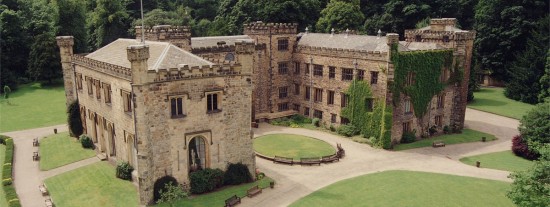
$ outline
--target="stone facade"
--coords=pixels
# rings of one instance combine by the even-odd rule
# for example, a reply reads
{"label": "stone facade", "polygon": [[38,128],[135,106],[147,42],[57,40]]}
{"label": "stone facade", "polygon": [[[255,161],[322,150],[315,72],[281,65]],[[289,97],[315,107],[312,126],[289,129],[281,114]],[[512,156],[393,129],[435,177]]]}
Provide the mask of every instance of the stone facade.
{"label": "stone facade", "polygon": [[[193,66],[178,64],[174,67],[151,69],[151,59],[157,60],[157,65],[163,65],[162,59],[170,55],[170,46],[164,43],[160,49],[157,43],[149,42],[143,46],[134,40],[135,44],[127,47],[115,46],[126,41],[118,40],[108,47],[114,51],[100,49],[95,52],[114,52],[108,56],[118,57],[125,53],[127,61],[121,61],[117,58],[98,60],[94,53],[84,56],[71,54],[72,37],[59,37],[58,42],[63,62],[69,64],[68,73],[64,73],[67,101],[79,99],[86,132],[93,138],[99,152],[104,153],[113,161],[127,161],[136,169],[133,176],[138,185],[141,204],[151,203],[153,196],[153,186],[158,179],[165,176],[172,176],[182,183],[188,183],[189,172],[203,168],[218,168],[225,170],[229,163],[244,163],[254,176],[255,163],[250,124],[252,117],[252,76],[255,48],[255,44],[251,42],[240,42],[235,45],[236,61],[216,64]],[[201,58],[176,49],[174,57]],[[109,62],[114,60],[119,62],[114,64]]]}

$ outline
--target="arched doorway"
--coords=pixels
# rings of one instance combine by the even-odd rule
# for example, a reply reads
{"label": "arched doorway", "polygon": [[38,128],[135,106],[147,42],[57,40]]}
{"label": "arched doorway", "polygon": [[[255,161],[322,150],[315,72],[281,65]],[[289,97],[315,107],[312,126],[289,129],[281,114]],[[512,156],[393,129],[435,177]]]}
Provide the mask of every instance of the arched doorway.
{"label": "arched doorway", "polygon": [[135,143],[135,139],[133,135],[129,134],[127,136],[127,153],[128,157],[127,157],[129,164],[135,168],[136,168],[135,162],[136,164],[135,157],[136,152]]}
{"label": "arched doorway", "polygon": [[97,143],[97,138],[98,134],[97,130],[98,124],[97,116],[94,112],[91,117],[93,124],[92,129],[93,127],[93,132],[92,141],[95,143]]}
{"label": "arched doorway", "polygon": [[191,172],[207,168],[209,163],[208,164],[207,155],[207,145],[205,144],[206,140],[203,136],[197,136],[192,138],[189,142],[188,146],[188,155],[189,171]]}
{"label": "arched doorway", "polygon": [[109,123],[107,128],[108,132],[109,148],[109,154],[111,157],[116,156],[116,147],[114,125],[111,123]]}

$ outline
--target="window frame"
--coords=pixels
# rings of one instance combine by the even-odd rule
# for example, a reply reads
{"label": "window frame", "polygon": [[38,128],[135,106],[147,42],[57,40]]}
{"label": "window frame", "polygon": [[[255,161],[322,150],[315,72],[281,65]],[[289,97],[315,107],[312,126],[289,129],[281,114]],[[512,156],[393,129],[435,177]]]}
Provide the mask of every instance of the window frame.
{"label": "window frame", "polygon": [[315,89],[314,92],[314,102],[319,103],[321,103],[323,99],[322,96],[323,98],[323,89],[319,88],[313,88]]}
{"label": "window frame", "polygon": [[278,112],[288,111],[289,109],[288,102],[282,102],[284,103],[279,103],[278,106]]}
{"label": "window frame", "polygon": [[[352,81],[353,79],[353,69],[351,68],[342,68],[341,80],[344,81]],[[352,73],[349,73],[350,72]]]}
{"label": "window frame", "polygon": [[327,105],[334,105],[335,91],[331,90],[327,90]]}
{"label": "window frame", "polygon": [[[181,118],[185,117],[186,116],[184,104],[184,98],[186,97],[180,96],[171,96],[170,98],[169,96],[170,108],[170,114],[172,119]],[[174,110],[175,108],[176,112],[174,114]]]}
{"label": "window frame", "polygon": [[[207,100],[206,107],[207,105],[206,110],[207,114],[218,113],[222,111],[222,91],[207,91],[209,92],[205,92],[205,96],[204,96]],[[215,97],[215,101],[214,103],[214,99]]]}
{"label": "window frame", "polygon": [[102,86],[104,95],[105,99],[104,97],[104,102],[108,105],[110,105],[112,102],[112,93],[111,84],[105,83],[106,82],[102,83]]}
{"label": "window frame", "polygon": [[313,75],[316,77],[323,77],[323,67],[324,69],[323,65],[314,64]]}
{"label": "window frame", "polygon": [[377,84],[378,82],[378,78],[379,72],[377,71],[373,71],[369,72],[371,73],[371,82],[370,80],[371,85]]}
{"label": "window frame", "polygon": [[347,107],[347,106],[349,103],[349,95],[342,92],[340,93],[341,99],[341,104],[340,102],[341,108],[343,108]]}
{"label": "window frame", "polygon": [[288,62],[278,62],[278,74],[280,75],[284,75],[288,74]]}
{"label": "window frame", "polygon": [[357,74],[356,79],[360,80],[364,80],[365,78],[365,70],[359,69],[357,69]]}
{"label": "window frame", "polygon": [[277,41],[278,52],[279,51],[288,51],[289,49],[289,39],[287,38],[279,38]]}
{"label": "window frame", "polygon": [[336,67],[332,66],[329,66],[329,79],[335,79],[336,72],[334,71],[336,71]]}
{"label": "window frame", "polygon": [[288,98],[288,86],[281,86],[283,87],[279,87],[279,99],[283,99]]}
{"label": "window frame", "polygon": [[123,111],[128,114],[131,114],[132,110],[132,96],[131,92],[127,91],[121,89],[121,93],[123,105]]}

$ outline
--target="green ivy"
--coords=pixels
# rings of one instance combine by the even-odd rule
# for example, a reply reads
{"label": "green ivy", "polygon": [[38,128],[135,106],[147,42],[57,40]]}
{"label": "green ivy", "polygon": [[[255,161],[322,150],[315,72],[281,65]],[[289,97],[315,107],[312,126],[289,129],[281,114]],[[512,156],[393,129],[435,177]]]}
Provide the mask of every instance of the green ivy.
{"label": "green ivy", "polygon": [[[346,92],[349,96],[348,104],[347,107],[343,108],[341,112],[342,116],[348,118],[353,126],[360,130],[364,137],[371,139],[374,146],[381,147],[385,149],[391,148],[391,138],[392,116],[392,107],[386,107],[385,99],[379,100],[374,99],[372,92],[368,83],[363,81],[354,80]],[[372,109],[369,108],[367,104],[368,100],[372,100]]]}
{"label": "green ivy", "polygon": [[[394,66],[395,74],[394,82],[391,87],[395,103],[399,101],[400,93],[408,95],[411,99],[416,117],[421,117],[426,113],[429,103],[435,95],[439,94],[444,89],[446,85],[461,80],[462,72],[456,68],[452,72],[451,77],[447,83],[440,82],[441,68],[452,69],[453,59],[453,50],[419,51],[398,52],[396,43],[392,47],[392,53],[391,60]],[[415,80],[413,84],[405,87],[407,75],[412,71],[415,75]]]}

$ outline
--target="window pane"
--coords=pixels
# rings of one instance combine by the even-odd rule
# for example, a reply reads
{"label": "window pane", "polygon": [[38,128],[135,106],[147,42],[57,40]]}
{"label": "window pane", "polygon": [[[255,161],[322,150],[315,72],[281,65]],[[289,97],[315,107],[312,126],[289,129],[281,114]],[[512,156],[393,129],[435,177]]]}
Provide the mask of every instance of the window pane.
{"label": "window pane", "polygon": [[178,98],[177,101],[177,108],[178,110],[177,113],[178,111],[177,115],[183,115],[182,102],[182,98]]}
{"label": "window pane", "polygon": [[171,115],[174,116],[177,114],[176,103],[176,99],[172,98],[171,101]]}

